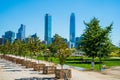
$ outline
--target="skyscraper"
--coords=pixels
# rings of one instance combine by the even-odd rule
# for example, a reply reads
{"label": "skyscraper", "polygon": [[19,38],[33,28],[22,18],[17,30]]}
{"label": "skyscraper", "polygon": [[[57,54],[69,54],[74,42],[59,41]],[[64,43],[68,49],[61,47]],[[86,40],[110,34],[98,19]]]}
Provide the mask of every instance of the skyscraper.
{"label": "skyscraper", "polygon": [[30,36],[34,39],[37,38],[37,33],[36,33]]}
{"label": "skyscraper", "polygon": [[3,44],[3,38],[0,38],[0,45]]}
{"label": "skyscraper", "polygon": [[45,34],[44,39],[47,45],[51,44],[52,43],[51,36],[51,31],[52,19],[51,15],[47,14],[45,16]]}
{"label": "skyscraper", "polygon": [[8,31],[4,33],[6,34],[1,37],[3,37],[4,43],[8,40],[8,41],[12,43],[14,41],[15,37],[15,33],[11,31]]}
{"label": "skyscraper", "polygon": [[75,47],[75,14],[73,12],[70,17],[70,35],[69,39],[70,37],[69,44],[70,49],[71,48]]}
{"label": "skyscraper", "polygon": [[26,39],[25,38],[25,25],[21,24],[20,28],[18,30],[17,37],[16,38],[20,40]]}

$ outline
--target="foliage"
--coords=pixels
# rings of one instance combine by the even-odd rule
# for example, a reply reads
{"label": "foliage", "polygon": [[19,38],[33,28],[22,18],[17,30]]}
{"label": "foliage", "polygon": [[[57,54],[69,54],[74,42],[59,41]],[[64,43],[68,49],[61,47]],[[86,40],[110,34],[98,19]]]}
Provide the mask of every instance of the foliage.
{"label": "foliage", "polygon": [[95,18],[94,18],[88,23],[84,22],[84,23],[86,26],[85,32],[83,33],[82,38],[79,45],[79,48],[85,52],[87,56],[91,56],[93,59],[92,58],[93,66],[94,69],[94,58],[98,56],[107,56],[111,49],[112,44],[111,43],[110,39],[109,38],[109,33],[111,32],[112,28],[112,24],[111,24],[105,28],[101,28],[101,26],[99,24],[99,20],[98,20]]}
{"label": "foliage", "polygon": [[[64,38],[63,38],[57,34],[54,36],[54,38],[52,46],[53,47],[55,52],[56,52],[56,56],[58,57],[60,62],[58,63],[60,63],[62,68],[63,68],[64,63],[65,65],[66,58],[70,56],[71,54],[71,49],[69,49],[67,44],[68,43],[64,42]],[[52,50],[53,50],[53,49],[52,48]]]}
{"label": "foliage", "polygon": [[114,48],[110,54],[108,55],[111,57],[120,57],[120,49],[118,48]]}
{"label": "foliage", "polygon": [[26,56],[30,56],[32,59],[32,56],[34,56],[38,57],[42,55],[43,51],[45,51],[46,47],[46,45],[42,44],[38,37],[34,38],[31,37],[27,39],[29,40],[26,42],[23,40],[24,41],[20,40],[17,40],[17,39],[12,43],[8,42],[10,41],[5,41],[7,42],[3,45],[0,45],[0,52],[4,54],[11,54],[15,55],[24,56],[25,57]]}
{"label": "foliage", "polygon": [[38,37],[32,38],[31,36],[28,40],[28,48],[30,52],[30,54],[29,54],[31,57],[32,60],[33,56],[36,56],[37,58],[37,59],[43,54],[43,50],[45,46],[43,46],[43,45],[39,39]]}
{"label": "foliage", "polygon": [[48,49],[46,49],[44,55],[44,59],[47,61],[51,62],[52,61],[52,57],[51,59],[52,55],[52,54],[50,50]]}

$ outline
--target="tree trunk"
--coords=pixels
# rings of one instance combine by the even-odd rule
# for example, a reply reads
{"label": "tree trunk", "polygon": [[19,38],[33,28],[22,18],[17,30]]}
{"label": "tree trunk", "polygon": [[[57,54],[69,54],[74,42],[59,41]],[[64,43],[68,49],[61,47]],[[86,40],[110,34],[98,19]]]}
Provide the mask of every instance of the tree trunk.
{"label": "tree trunk", "polygon": [[39,57],[37,55],[38,65],[39,63]]}
{"label": "tree trunk", "polygon": [[63,65],[61,63],[61,69],[63,69]]}
{"label": "tree trunk", "polygon": [[101,72],[102,64],[101,55],[100,53],[99,60],[99,69]]}
{"label": "tree trunk", "polygon": [[94,64],[95,66],[94,59],[94,55],[92,58],[91,65],[93,71],[94,69]]}

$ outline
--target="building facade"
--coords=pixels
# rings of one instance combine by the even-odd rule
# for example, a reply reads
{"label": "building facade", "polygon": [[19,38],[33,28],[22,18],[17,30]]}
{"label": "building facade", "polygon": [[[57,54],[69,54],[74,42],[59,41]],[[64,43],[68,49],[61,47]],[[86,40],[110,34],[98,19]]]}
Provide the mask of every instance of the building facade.
{"label": "building facade", "polygon": [[8,31],[4,33],[6,34],[2,36],[2,37],[4,41],[3,40],[4,44],[7,40],[12,43],[13,43],[13,42],[15,38],[15,33],[11,31]]}
{"label": "building facade", "polygon": [[78,47],[79,46],[79,42],[82,40],[82,36],[78,37],[76,37],[76,47]]}
{"label": "building facade", "polygon": [[0,45],[3,44],[3,38],[0,38]]}
{"label": "building facade", "polygon": [[52,23],[52,19],[51,15],[47,14],[45,16],[45,31],[44,40],[47,45],[51,44],[52,43],[51,36],[51,31]]}
{"label": "building facade", "polygon": [[25,25],[21,24],[20,29],[19,27],[18,32],[16,38],[20,40],[24,40],[25,38]]}
{"label": "building facade", "polygon": [[31,38],[33,38],[33,39],[37,38],[37,33],[36,33],[32,35],[31,34]]}
{"label": "building facade", "polygon": [[73,12],[70,17],[70,30],[69,43],[69,47],[71,48],[75,47],[75,14]]}

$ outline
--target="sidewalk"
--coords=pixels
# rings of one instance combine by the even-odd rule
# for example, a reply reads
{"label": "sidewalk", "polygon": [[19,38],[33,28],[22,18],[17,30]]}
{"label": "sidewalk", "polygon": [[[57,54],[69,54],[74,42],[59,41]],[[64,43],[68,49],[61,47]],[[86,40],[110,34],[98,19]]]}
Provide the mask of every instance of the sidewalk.
{"label": "sidewalk", "polygon": [[[33,71],[33,69],[31,68],[27,69],[23,66],[16,64],[10,62],[2,59],[0,59],[0,80],[53,80],[55,79],[51,79],[49,78],[54,78],[55,76],[54,74],[50,75],[52,74],[47,75],[43,74],[42,73],[37,71]],[[63,67],[70,69],[71,69],[72,75],[72,76],[71,80],[120,80],[120,78],[113,77],[110,75],[105,75],[98,72],[90,71],[80,71],[80,69],[75,67],[71,67],[66,65]],[[38,62],[43,63],[45,63],[43,64],[49,65],[49,62],[41,61]],[[60,65],[56,66],[59,68],[60,68]],[[32,60],[36,62],[37,62],[37,60]]]}

